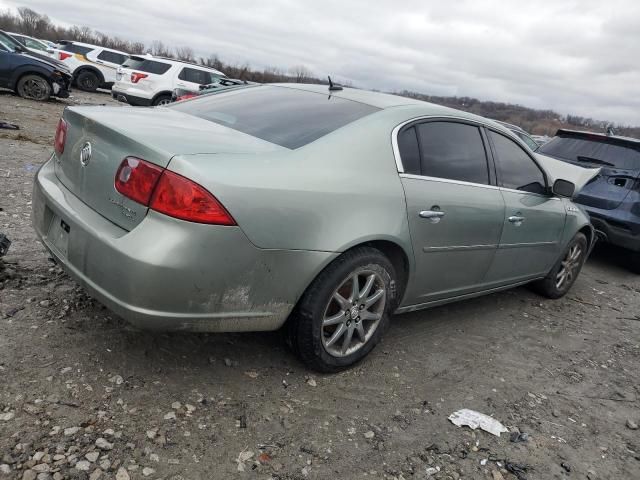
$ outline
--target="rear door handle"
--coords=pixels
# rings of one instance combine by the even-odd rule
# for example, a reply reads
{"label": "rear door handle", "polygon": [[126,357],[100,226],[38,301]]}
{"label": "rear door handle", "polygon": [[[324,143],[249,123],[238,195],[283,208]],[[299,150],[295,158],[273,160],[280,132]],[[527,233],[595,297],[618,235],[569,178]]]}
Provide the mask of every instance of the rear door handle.
{"label": "rear door handle", "polygon": [[419,216],[422,218],[429,219],[431,223],[439,223],[441,219],[445,216],[445,212],[437,210],[426,210],[424,211],[420,211]]}
{"label": "rear door handle", "polygon": [[525,217],[517,215],[512,216],[508,217],[508,221],[515,224],[521,224],[525,219]]}

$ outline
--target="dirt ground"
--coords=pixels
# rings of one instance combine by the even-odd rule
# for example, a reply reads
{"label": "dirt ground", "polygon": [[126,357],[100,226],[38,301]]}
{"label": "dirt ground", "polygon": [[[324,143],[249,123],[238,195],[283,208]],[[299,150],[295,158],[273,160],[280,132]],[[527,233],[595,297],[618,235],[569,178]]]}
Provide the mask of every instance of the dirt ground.
{"label": "dirt ground", "polygon": [[[386,338],[363,363],[345,373],[324,376],[307,372],[287,350],[279,333],[235,334],[154,334],[133,329],[92,299],[50,261],[30,226],[32,180],[38,166],[50,156],[57,119],[66,105],[114,103],[107,94],[74,93],[72,100],[37,103],[0,93],[0,120],[20,124],[19,132],[0,130],[0,230],[14,241],[0,277],[0,478],[35,479],[225,479],[229,478],[290,479],[591,479],[640,479],[640,277],[624,269],[624,254],[611,248],[598,247],[566,298],[548,301],[523,288],[439,308],[395,317]],[[498,438],[482,431],[453,425],[447,417],[463,407],[494,416],[511,430]],[[527,433],[527,441],[512,441],[512,432]]]}

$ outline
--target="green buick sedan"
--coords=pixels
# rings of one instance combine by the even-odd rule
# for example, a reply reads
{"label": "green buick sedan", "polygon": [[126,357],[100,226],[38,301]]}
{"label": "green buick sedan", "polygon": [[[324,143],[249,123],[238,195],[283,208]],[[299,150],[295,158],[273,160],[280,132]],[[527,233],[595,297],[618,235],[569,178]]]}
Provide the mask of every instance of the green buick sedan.
{"label": "green buick sedan", "polygon": [[380,340],[393,315],[477,296],[528,283],[547,298],[564,296],[575,281],[596,237],[587,216],[570,200],[599,170],[585,169],[533,153],[507,129],[485,118],[399,96],[320,85],[280,84],[247,86],[157,108],[113,107],[68,107],[57,125],[54,153],[36,175],[33,199],[33,224],[43,243],[60,265],[93,296],[117,314],[140,328],[208,332],[267,331],[283,327],[291,347],[308,367],[329,373],[343,369],[365,357]]}

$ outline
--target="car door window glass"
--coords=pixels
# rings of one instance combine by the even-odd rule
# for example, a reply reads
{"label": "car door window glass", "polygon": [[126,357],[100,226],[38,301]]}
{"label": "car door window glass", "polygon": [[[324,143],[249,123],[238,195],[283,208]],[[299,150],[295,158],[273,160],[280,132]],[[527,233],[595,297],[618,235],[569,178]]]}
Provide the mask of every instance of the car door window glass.
{"label": "car door window glass", "polygon": [[120,65],[124,63],[127,58],[125,55],[114,52],[104,50],[98,54],[97,58],[101,60]]}
{"label": "car door window glass", "polygon": [[178,78],[186,81],[203,85],[211,83],[211,75],[207,72],[201,70],[185,67],[180,73]]}
{"label": "car door window glass", "polygon": [[489,174],[485,147],[478,127],[466,124],[451,122],[430,122],[417,125],[417,130],[421,153],[421,171],[422,175],[481,184],[489,184]]}
{"label": "car door window glass", "polygon": [[532,138],[525,134],[519,132],[515,132],[522,141],[533,151],[537,150],[538,146],[538,145]]}
{"label": "car door window glass", "polygon": [[412,126],[399,132],[397,139],[399,153],[404,172],[406,173],[420,175],[420,153],[416,131],[415,127]]}
{"label": "car door window glass", "polygon": [[539,194],[544,194],[546,191],[546,184],[544,176],[542,172],[529,155],[516,143],[512,140],[502,135],[492,131],[488,131],[496,151],[497,158],[500,174],[500,182],[503,187],[518,190]]}

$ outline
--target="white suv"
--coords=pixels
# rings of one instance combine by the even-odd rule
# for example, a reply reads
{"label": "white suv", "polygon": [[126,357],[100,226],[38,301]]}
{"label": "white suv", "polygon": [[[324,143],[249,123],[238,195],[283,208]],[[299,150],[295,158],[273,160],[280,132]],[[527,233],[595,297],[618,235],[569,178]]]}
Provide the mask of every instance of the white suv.
{"label": "white suv", "polygon": [[100,87],[109,89],[116,80],[116,69],[130,57],[127,53],[94,45],[72,41],[61,41],[54,50],[55,57],[67,65],[72,72],[75,83],[80,90],[93,91]]}
{"label": "white suv", "polygon": [[116,99],[137,106],[163,105],[171,102],[172,91],[176,88],[180,88],[197,91],[200,86],[212,83],[218,78],[225,77],[224,73],[208,67],[191,63],[149,55],[143,56],[132,56],[117,70],[117,79],[112,88],[112,96]]}

